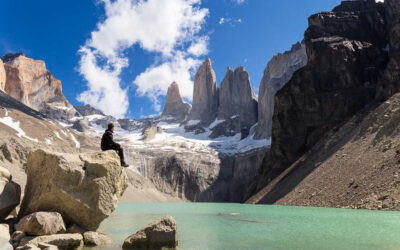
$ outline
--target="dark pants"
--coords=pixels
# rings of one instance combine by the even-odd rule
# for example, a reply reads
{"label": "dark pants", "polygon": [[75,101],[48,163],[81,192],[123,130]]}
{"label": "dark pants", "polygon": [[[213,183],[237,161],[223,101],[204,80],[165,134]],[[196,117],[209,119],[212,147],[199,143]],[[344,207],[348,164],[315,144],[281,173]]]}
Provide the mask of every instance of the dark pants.
{"label": "dark pants", "polygon": [[121,161],[121,165],[124,165],[125,164],[124,155],[123,149],[118,149],[116,150],[119,156]]}
{"label": "dark pants", "polygon": [[[118,154],[120,158],[121,164],[122,165],[126,164],[125,163],[124,158],[124,154],[123,149],[119,149],[121,148],[117,149],[108,149],[111,150],[115,150]],[[105,151],[107,151],[106,149]]]}

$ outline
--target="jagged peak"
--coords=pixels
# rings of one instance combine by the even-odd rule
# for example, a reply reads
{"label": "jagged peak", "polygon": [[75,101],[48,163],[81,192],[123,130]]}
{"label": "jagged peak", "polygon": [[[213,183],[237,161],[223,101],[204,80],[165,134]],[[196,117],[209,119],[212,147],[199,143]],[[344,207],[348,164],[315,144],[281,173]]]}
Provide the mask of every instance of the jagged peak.
{"label": "jagged peak", "polygon": [[2,59],[4,63],[14,60],[14,59],[19,57],[22,56],[26,57],[24,53],[19,52],[17,53],[7,53],[3,55],[1,59]]}

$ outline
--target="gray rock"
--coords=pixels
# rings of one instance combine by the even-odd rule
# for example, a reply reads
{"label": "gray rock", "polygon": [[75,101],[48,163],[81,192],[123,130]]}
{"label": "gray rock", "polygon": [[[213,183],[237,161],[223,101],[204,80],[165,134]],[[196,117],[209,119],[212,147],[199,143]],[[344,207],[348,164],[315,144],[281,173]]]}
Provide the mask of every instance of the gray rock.
{"label": "gray rock", "polygon": [[294,72],[303,67],[307,64],[307,56],[305,44],[303,41],[302,43],[298,43],[292,46],[291,50],[274,56],[268,63],[266,68],[259,88],[258,111],[258,125],[256,130],[255,139],[266,139],[271,137],[272,127],[272,119],[274,111],[274,101],[275,95],[291,78]]}
{"label": "gray rock", "polygon": [[187,119],[189,114],[191,110],[191,106],[188,104],[183,102],[182,97],[181,97],[178,84],[174,81],[169,87],[167,92],[166,103],[162,114],[160,118],[161,120],[176,122],[182,122]]}
{"label": "gray rock", "polygon": [[143,133],[143,140],[145,141],[149,141],[155,138],[156,134],[159,134],[163,132],[162,128],[157,126],[151,126],[151,127],[144,130]]}
{"label": "gray rock", "polygon": [[87,104],[83,106],[74,106],[74,107],[82,116],[97,115],[103,115],[104,117],[104,113],[101,111],[95,108],[88,104]]}
{"label": "gray rock", "polygon": [[218,110],[218,92],[216,78],[215,73],[212,67],[211,61],[208,57],[203,63],[199,69],[195,76],[194,84],[193,99],[192,109],[188,120],[200,120],[203,124],[208,124],[215,120]]}
{"label": "gray rock", "polygon": [[23,217],[15,227],[17,231],[21,231],[29,235],[37,236],[57,234],[60,233],[65,233],[66,230],[62,215],[56,212],[37,212]]}
{"label": "gray rock", "polygon": [[[20,243],[20,247],[23,247],[28,245],[38,247],[40,250],[39,245],[47,244],[56,246],[60,249],[75,249],[79,248],[83,246],[83,236],[80,234],[57,234],[53,235],[49,235],[36,237],[27,237],[22,239]],[[25,248],[20,248],[23,249]]]}
{"label": "gray rock", "polygon": [[222,120],[226,120],[230,119],[235,116],[239,118],[241,126],[251,127],[253,125],[257,122],[258,111],[257,110],[257,98],[254,92],[251,87],[250,82],[250,78],[248,72],[241,66],[233,70],[230,66],[227,70],[225,77],[220,86],[219,93],[219,100],[218,119]]}
{"label": "gray rock", "polygon": [[124,249],[177,249],[178,245],[177,225],[175,221],[172,217],[167,216],[149,224],[140,230],[136,233],[130,236],[124,241],[123,248]]}
{"label": "gray rock", "polygon": [[111,238],[104,234],[96,232],[90,231],[83,233],[83,236],[85,245],[90,246],[108,246],[112,245],[112,242]]}
{"label": "gray rock", "polygon": [[21,189],[19,185],[11,180],[11,175],[8,170],[2,167],[0,167],[0,221],[2,221],[19,205],[21,197]]}
{"label": "gray rock", "polygon": [[84,118],[82,119],[78,119],[80,120],[75,121],[72,127],[74,129],[80,132],[86,132],[90,130],[89,122],[88,119]]}

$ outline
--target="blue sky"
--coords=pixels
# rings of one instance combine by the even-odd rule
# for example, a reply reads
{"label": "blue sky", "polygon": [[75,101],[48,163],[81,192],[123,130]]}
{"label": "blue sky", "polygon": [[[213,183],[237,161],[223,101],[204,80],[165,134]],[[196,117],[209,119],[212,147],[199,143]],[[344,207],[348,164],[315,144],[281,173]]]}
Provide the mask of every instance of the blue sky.
{"label": "blue sky", "polygon": [[219,85],[228,67],[244,66],[250,74],[252,87],[257,92],[267,62],[274,54],[290,49],[292,44],[303,39],[303,35],[307,25],[307,18],[314,13],[331,10],[340,0],[190,0],[144,0],[139,2],[135,0],[43,0],[39,1],[25,0],[2,0],[0,20],[0,54],[11,52],[22,52],[31,58],[45,60],[48,69],[62,82],[65,96],[74,105],[89,103],[112,115],[139,118],[156,114],[162,111],[167,87],[173,80],[177,80],[186,99],[191,100],[192,78],[200,62],[207,57],[211,57]]}

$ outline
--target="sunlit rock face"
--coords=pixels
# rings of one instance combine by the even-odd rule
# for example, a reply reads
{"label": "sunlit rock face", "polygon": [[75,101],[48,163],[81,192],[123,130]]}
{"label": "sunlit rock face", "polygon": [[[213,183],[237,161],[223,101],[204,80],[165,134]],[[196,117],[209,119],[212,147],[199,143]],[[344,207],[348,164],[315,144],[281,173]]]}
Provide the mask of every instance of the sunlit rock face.
{"label": "sunlit rock face", "polygon": [[274,99],[276,92],[280,90],[290,79],[295,71],[303,67],[307,64],[307,57],[305,43],[297,43],[292,46],[291,50],[275,55],[268,63],[266,68],[259,88],[258,111],[258,124],[255,136],[255,139],[265,139],[271,137],[272,127],[272,120],[274,109]]}
{"label": "sunlit rock face", "polygon": [[217,115],[218,109],[218,91],[215,72],[212,67],[211,61],[210,59],[206,59],[201,66],[195,76],[194,85],[193,100],[192,109],[188,120],[198,120],[205,124],[209,124],[214,121]]}
{"label": "sunlit rock face", "polygon": [[248,73],[244,68],[240,66],[234,70],[230,66],[227,70],[225,77],[220,86],[219,93],[219,100],[218,119],[223,120],[230,119],[234,116],[238,116],[242,126],[246,126],[250,127],[257,122],[257,98],[250,84],[250,77]]}
{"label": "sunlit rock face", "polygon": [[167,93],[166,102],[163,112],[161,116],[161,119],[173,122],[181,122],[187,119],[188,116],[191,110],[191,106],[188,104],[183,102],[182,97],[181,97],[178,84],[175,82],[169,86]]}
{"label": "sunlit rock face", "polygon": [[44,62],[39,60],[34,60],[25,56],[25,55],[19,53],[17,54],[7,54],[3,56],[4,66],[6,74],[6,80],[4,88],[5,92],[12,97],[26,105],[51,117],[58,119],[68,119],[73,117],[76,113],[76,111],[63,95],[61,81],[58,80],[47,70]]}
{"label": "sunlit rock face", "polygon": [[4,67],[3,61],[0,58],[0,90],[3,90],[4,91],[6,80],[6,73]]}

